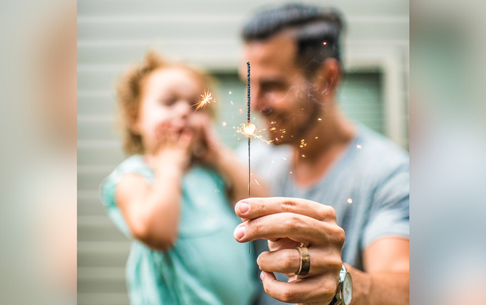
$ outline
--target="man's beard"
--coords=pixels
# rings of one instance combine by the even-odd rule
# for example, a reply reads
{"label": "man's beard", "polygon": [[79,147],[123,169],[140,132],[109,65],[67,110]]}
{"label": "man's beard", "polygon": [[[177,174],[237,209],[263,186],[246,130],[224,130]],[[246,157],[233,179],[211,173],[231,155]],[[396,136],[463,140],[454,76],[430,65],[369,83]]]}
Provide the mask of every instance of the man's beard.
{"label": "man's beard", "polygon": [[276,141],[272,141],[273,145],[280,145],[289,144],[293,145],[296,144],[300,144],[301,139],[305,139],[305,137],[313,127],[317,124],[319,116],[321,115],[321,102],[313,95],[312,85],[307,85],[306,92],[307,100],[302,102],[300,107],[305,109],[305,117],[300,120],[295,126],[294,124],[293,130],[287,130],[286,133],[292,135],[292,137],[285,137],[285,139],[279,139]]}

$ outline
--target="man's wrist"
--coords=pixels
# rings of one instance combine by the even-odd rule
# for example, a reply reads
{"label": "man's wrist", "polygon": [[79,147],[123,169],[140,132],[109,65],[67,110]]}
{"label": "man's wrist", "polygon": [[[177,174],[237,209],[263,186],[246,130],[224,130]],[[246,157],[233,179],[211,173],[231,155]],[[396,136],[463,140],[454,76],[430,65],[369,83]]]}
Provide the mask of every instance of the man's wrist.
{"label": "man's wrist", "polygon": [[353,290],[351,274],[347,270],[347,269],[343,263],[339,275],[339,279],[337,287],[336,292],[330,304],[331,305],[350,305],[353,297]]}
{"label": "man's wrist", "polygon": [[350,305],[360,304],[358,305],[372,305],[370,302],[370,297],[372,286],[372,280],[369,274],[365,273],[350,266],[349,264],[345,264],[346,269],[350,274],[352,279],[353,289],[353,297]]}

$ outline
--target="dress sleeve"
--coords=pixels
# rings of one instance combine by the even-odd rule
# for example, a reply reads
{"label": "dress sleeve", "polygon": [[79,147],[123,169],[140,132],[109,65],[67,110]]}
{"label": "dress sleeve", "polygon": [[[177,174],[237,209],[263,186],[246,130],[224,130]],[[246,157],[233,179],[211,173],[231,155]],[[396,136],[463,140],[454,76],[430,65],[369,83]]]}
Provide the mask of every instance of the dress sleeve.
{"label": "dress sleeve", "polygon": [[109,217],[115,224],[127,237],[131,238],[130,231],[121,211],[117,205],[115,195],[117,185],[125,174],[138,174],[147,179],[150,184],[153,179],[153,173],[147,165],[140,158],[130,157],[121,164],[107,177],[103,180],[100,186],[100,193],[101,201],[104,206]]}
{"label": "dress sleeve", "polygon": [[373,195],[373,201],[368,222],[365,228],[361,247],[364,249],[376,240],[386,237],[398,237],[409,238],[409,169],[408,164],[401,166],[396,170],[385,178],[377,187]]}

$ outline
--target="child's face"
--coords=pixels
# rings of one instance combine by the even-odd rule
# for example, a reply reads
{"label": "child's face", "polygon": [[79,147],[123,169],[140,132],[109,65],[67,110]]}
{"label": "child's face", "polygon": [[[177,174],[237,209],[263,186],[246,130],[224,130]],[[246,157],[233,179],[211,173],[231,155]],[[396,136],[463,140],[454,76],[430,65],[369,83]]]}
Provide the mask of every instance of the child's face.
{"label": "child's face", "polygon": [[204,90],[197,78],[184,69],[178,68],[166,68],[155,71],[147,78],[143,87],[142,99],[137,120],[133,127],[142,137],[144,146],[148,154],[156,151],[158,143],[156,134],[159,128],[171,128],[175,133],[180,134],[184,128],[191,128],[191,120],[195,115],[193,106],[199,99]]}

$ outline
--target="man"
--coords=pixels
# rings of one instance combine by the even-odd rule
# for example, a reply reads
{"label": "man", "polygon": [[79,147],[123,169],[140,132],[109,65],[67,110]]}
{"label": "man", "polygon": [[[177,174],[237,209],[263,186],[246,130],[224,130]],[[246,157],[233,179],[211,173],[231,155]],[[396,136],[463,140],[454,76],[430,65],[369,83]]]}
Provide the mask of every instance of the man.
{"label": "man", "polygon": [[[330,304],[408,304],[409,270],[409,190],[408,154],[380,135],[346,118],[339,110],[336,95],[343,74],[339,40],[342,29],[341,19],[336,12],[305,5],[288,5],[255,14],[243,29],[244,55],[241,71],[242,78],[246,80],[246,61],[251,62],[251,102],[254,109],[262,114],[273,145],[263,144],[252,149],[252,166],[270,185],[274,198],[250,198],[236,203],[235,212],[244,222],[234,230],[235,239],[241,243],[266,238],[270,250],[260,254],[257,259],[265,292],[274,299],[289,303]],[[260,299],[260,304],[276,304],[274,300],[267,296]],[[276,279],[274,272],[290,276],[289,281],[280,277]]]}

